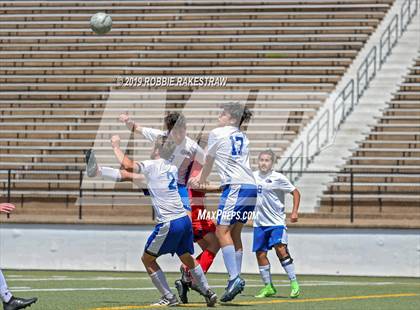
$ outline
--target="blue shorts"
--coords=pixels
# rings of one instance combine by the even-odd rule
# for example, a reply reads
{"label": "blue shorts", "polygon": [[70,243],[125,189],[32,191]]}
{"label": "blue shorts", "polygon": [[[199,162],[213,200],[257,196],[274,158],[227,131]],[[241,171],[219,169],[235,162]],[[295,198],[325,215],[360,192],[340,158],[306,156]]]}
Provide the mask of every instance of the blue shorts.
{"label": "blue shorts", "polygon": [[269,250],[271,250],[274,245],[283,244],[288,244],[288,238],[285,226],[262,226],[260,227],[254,227],[253,240],[253,252],[260,252],[258,251],[266,252]]}
{"label": "blue shorts", "polygon": [[178,187],[178,193],[180,194],[182,203],[184,207],[185,210],[190,211],[191,211],[191,208],[190,203],[188,190],[186,185],[183,185],[178,183],[177,185]]}
{"label": "blue shorts", "polygon": [[192,225],[189,216],[185,216],[168,222],[157,224],[148,239],[144,249],[146,253],[156,257],[170,253],[174,255],[175,253],[180,256],[186,253],[194,254]]}
{"label": "blue shorts", "polygon": [[250,184],[230,184],[224,186],[222,194],[218,208],[217,217],[217,225],[229,225],[233,224],[237,222],[246,223],[248,219],[252,217],[256,202],[257,196],[257,186]]}

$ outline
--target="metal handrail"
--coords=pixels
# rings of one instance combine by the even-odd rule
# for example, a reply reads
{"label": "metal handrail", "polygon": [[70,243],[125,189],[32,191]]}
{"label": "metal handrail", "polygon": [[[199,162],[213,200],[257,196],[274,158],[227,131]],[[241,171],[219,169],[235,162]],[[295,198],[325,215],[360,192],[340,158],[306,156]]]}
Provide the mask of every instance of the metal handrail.
{"label": "metal handrail", "polygon": [[[401,18],[401,34],[406,30],[413,17],[415,16],[418,10],[418,0],[406,0],[402,5],[400,14]],[[411,6],[414,4],[414,7]]]}
{"label": "metal handrail", "polygon": [[[394,17],[389,24],[384,32],[381,36],[380,41],[380,53],[379,60],[380,66],[381,68],[386,59],[390,54],[393,48],[396,44],[397,43],[399,38],[398,24],[398,15],[395,15]],[[385,47],[387,49],[384,51]]]}
{"label": "metal handrail", "polygon": [[[354,100],[354,79],[351,79],[344,88],[339,94],[333,104],[332,126],[333,134],[337,132],[343,122],[348,115],[353,109],[355,103]],[[336,116],[338,111],[341,111],[341,116],[339,121],[336,125]],[[350,99],[350,104],[347,103],[348,99]]]}
{"label": "metal handrail", "polygon": [[[409,24],[418,11],[418,4],[419,0],[406,0],[402,5],[400,15],[396,14],[388,24],[380,38],[380,42],[374,45],[367,55],[358,69],[356,79],[352,78],[339,93],[332,106],[332,110],[328,115],[328,123],[331,116],[332,118],[332,132],[325,143],[329,143],[328,139],[333,137],[354,107],[359,101],[364,92],[368,87],[370,82],[381,68],[384,62],[389,55],[396,44],[399,38],[406,30]],[[326,126],[320,126],[320,121],[322,121],[325,114],[324,112],[306,134],[306,136],[292,152],[291,156],[284,162],[281,168],[282,169],[288,165],[293,166],[291,158],[308,158],[302,166],[301,170],[305,169],[310,162],[310,157],[314,156],[309,154],[310,147],[307,145],[313,142],[314,137],[319,137],[321,133],[317,132],[313,135],[312,131],[316,128],[320,131]],[[341,110],[341,116],[337,121],[337,116]],[[398,26],[399,22],[400,20],[402,26]],[[377,65],[379,57],[379,69]],[[305,140],[306,146],[302,145]],[[397,31],[399,27],[402,31]],[[300,153],[295,153],[300,150]]]}
{"label": "metal handrail", "polygon": [[[375,76],[377,72],[377,47],[375,44],[372,48],[360,66],[357,72],[357,103],[364,92],[368,87],[370,82]],[[373,63],[373,71],[369,69]]]}
{"label": "metal handrail", "polygon": [[[308,131],[306,139],[306,149],[307,147],[306,154],[307,154],[306,159],[306,167],[315,156],[320,153],[321,147],[327,143],[329,139],[329,127],[330,111],[326,109],[319,119]],[[314,154],[310,154],[311,146],[314,141],[316,141],[316,146]],[[320,141],[321,137],[321,133],[324,128],[326,128],[326,132],[324,140]],[[316,129],[315,135],[310,136],[314,129]],[[325,120],[322,122],[323,118]]]}
{"label": "metal handrail", "polygon": [[[298,170],[298,171],[302,171],[304,168],[303,156],[302,156],[304,152],[304,147],[303,142],[300,142],[293,151],[292,153],[283,164],[280,169],[290,171],[289,176],[288,176],[290,180],[294,180],[293,175],[295,165],[299,160],[300,166]],[[297,177],[298,177],[302,174],[301,173],[297,173]]]}

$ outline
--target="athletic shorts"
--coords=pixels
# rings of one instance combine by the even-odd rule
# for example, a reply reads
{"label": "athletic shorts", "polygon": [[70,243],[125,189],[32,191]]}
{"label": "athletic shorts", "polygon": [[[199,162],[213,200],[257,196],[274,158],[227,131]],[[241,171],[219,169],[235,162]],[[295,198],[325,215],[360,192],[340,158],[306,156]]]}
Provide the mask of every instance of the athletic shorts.
{"label": "athletic shorts", "polygon": [[192,223],[194,239],[194,243],[200,240],[207,234],[211,232],[215,232],[216,228],[216,227],[213,221],[209,219],[198,220],[197,218],[193,218]]}
{"label": "athletic shorts", "polygon": [[288,244],[288,238],[285,226],[262,226],[260,227],[254,227],[253,238],[253,252],[260,252],[258,251],[266,252],[272,249],[273,246],[280,244]]}
{"label": "athletic shorts", "polygon": [[202,239],[207,233],[214,232],[216,228],[214,222],[210,219],[199,219],[200,210],[205,211],[204,201],[205,197],[205,193],[200,191],[194,190],[190,188],[188,190],[189,194],[192,212],[191,211],[194,240],[196,242]]}
{"label": "athletic shorts", "polygon": [[145,246],[145,252],[156,257],[169,253],[173,255],[176,253],[179,257],[180,256],[186,253],[194,254],[192,225],[189,216],[185,216],[180,218],[172,220],[168,222],[160,223],[156,225],[152,233],[149,237]]}
{"label": "athletic shorts", "polygon": [[257,189],[256,185],[250,184],[231,184],[223,186],[222,193],[218,207],[217,218],[217,225],[230,225],[237,222],[246,223],[253,215],[257,197]]}

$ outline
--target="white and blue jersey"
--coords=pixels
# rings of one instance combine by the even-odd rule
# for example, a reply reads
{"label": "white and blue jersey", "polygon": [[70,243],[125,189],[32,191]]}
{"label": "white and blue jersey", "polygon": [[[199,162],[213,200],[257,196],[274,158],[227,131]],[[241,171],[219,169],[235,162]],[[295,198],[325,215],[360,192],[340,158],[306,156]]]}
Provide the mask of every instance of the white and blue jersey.
{"label": "white and blue jersey", "polygon": [[255,171],[254,176],[257,184],[258,192],[257,202],[255,210],[254,227],[253,251],[267,251],[277,244],[287,244],[288,242],[286,222],[285,204],[285,194],[293,192],[295,188],[283,174],[273,171],[263,175],[260,171]]}
{"label": "white and blue jersey", "polygon": [[230,126],[226,126],[222,127],[216,128],[209,133],[207,155],[214,158],[217,171],[221,179],[221,185],[234,184],[255,184],[255,180],[249,162],[249,141],[244,133],[236,127]]}
{"label": "white and blue jersey", "polygon": [[236,127],[230,126],[216,128],[209,133],[207,156],[214,158],[215,166],[220,177],[223,191],[218,208],[217,221],[217,225],[231,225],[238,221],[244,223],[250,218],[255,207],[257,193],[257,189],[249,161],[249,141],[244,133]]}
{"label": "white and blue jersey", "polygon": [[156,217],[157,224],[153,232],[148,239],[145,248],[145,252],[154,256],[158,256],[169,253],[181,255],[187,252],[193,255],[193,238],[191,221],[184,208],[177,187],[177,168],[167,160],[161,159],[155,160],[147,160],[140,163],[140,172],[145,175],[152,202]]}
{"label": "white and blue jersey", "polygon": [[[191,169],[194,161],[198,161],[202,166],[204,162],[204,150],[194,141],[190,137],[185,137],[181,144],[177,145],[171,158],[170,157],[170,162],[174,164],[178,169],[178,176],[177,180],[178,186],[178,190],[182,200],[185,210],[191,211],[189,199],[188,191],[186,186],[189,178]],[[167,131],[157,130],[159,129],[147,128],[146,127],[142,129],[142,133],[145,138],[151,142],[155,142],[158,136],[167,136]]]}

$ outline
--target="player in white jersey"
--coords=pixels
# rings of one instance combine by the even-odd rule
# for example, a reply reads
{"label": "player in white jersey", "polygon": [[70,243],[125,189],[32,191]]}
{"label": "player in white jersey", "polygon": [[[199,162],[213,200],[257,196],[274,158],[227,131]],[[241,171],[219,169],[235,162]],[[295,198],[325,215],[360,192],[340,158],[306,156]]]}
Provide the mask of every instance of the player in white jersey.
{"label": "player in white jersey", "polygon": [[[178,304],[178,300],[170,289],[165,277],[156,260],[159,256],[166,254],[177,254],[182,262],[187,266],[200,292],[205,298],[208,306],[214,306],[217,300],[216,294],[210,289],[202,268],[192,256],[194,252],[191,220],[188,216],[179,195],[177,186],[178,168],[171,163],[170,159],[176,147],[176,143],[164,136],[158,136],[156,140],[151,160],[136,162],[125,156],[121,161],[126,171],[131,171],[135,174],[142,174],[145,178],[155,212],[157,224],[154,230],[148,239],[142,257],[142,261],[153,283],[162,295],[161,299],[153,306],[174,306]],[[98,171],[102,170],[97,164],[94,155],[91,155],[88,162],[88,170],[93,170],[92,166]]]}
{"label": "player in white jersey", "polygon": [[[28,307],[37,301],[37,297],[26,299],[13,296],[8,287],[4,275],[0,269],[0,298],[3,302],[3,310],[14,310],[23,309]],[[15,205],[8,203],[0,203],[0,212],[5,213],[9,213],[15,209]]]}
{"label": "player in white jersey", "polygon": [[158,136],[170,136],[176,142],[176,147],[170,160],[178,169],[178,189],[181,196],[184,207],[188,210],[191,211],[187,187],[187,183],[193,162],[196,161],[202,165],[204,161],[204,152],[198,144],[186,135],[186,119],[180,112],[172,112],[165,116],[164,120],[166,131],[152,128],[144,127],[130,119],[127,114],[121,114],[119,118],[121,122],[125,123],[128,128],[141,134],[148,140],[153,143]]}
{"label": "player in white jersey", "polygon": [[[164,119],[164,123],[167,130],[164,131],[152,128],[144,127],[130,119],[127,114],[120,114],[120,121],[126,124],[128,128],[142,134],[149,142],[154,142],[159,135],[170,136],[174,140],[177,145],[173,155],[170,159],[172,163],[178,167],[178,190],[180,194],[185,208],[190,211],[192,220],[194,241],[200,246],[203,252],[196,256],[205,273],[206,273],[211,266],[220,247],[217,239],[215,235],[215,226],[213,221],[209,219],[198,219],[199,211],[205,209],[204,202],[205,193],[187,187],[187,183],[190,176],[195,175],[200,171],[204,161],[204,152],[197,142],[193,140],[186,135],[186,120],[183,114],[178,112],[169,112]],[[188,274],[188,269],[183,266],[181,267],[182,279],[174,281],[182,303],[188,303],[188,299],[187,295],[189,288],[195,289]],[[121,171],[121,175],[132,176],[138,181],[137,175]],[[114,146],[114,153],[117,149]]]}
{"label": "player in white jersey", "polygon": [[252,171],[249,162],[249,142],[245,134],[239,129],[242,123],[249,120],[252,114],[247,108],[238,103],[229,103],[222,106],[222,111],[219,117],[219,127],[211,131],[209,135],[206,159],[201,174],[189,180],[192,187],[197,187],[206,182],[214,163],[221,179],[222,195],[218,208],[216,233],[221,247],[226,268],[229,274],[229,279],[227,287],[221,301],[230,301],[244,289],[245,282],[240,276],[242,260],[242,248],[241,233],[243,226],[252,215],[256,203],[257,189]]}
{"label": "player in white jersey", "polygon": [[298,211],[300,199],[300,193],[283,174],[271,170],[276,159],[275,155],[271,150],[267,150],[260,153],[258,159],[258,170],[254,174],[258,189],[258,193],[257,204],[255,209],[253,251],[256,255],[260,273],[265,286],[260,291],[255,297],[260,298],[274,296],[277,292],[272,283],[270,269],[270,263],[267,257],[267,252],[274,248],[280,262],[288,276],[291,284],[291,291],[290,296],[294,298],[298,297],[300,292],[298,283],[296,277],[294,265],[287,246],[288,244],[285,207],[284,203],[285,199],[285,194],[293,194],[293,207],[290,219],[292,223],[298,221]]}

